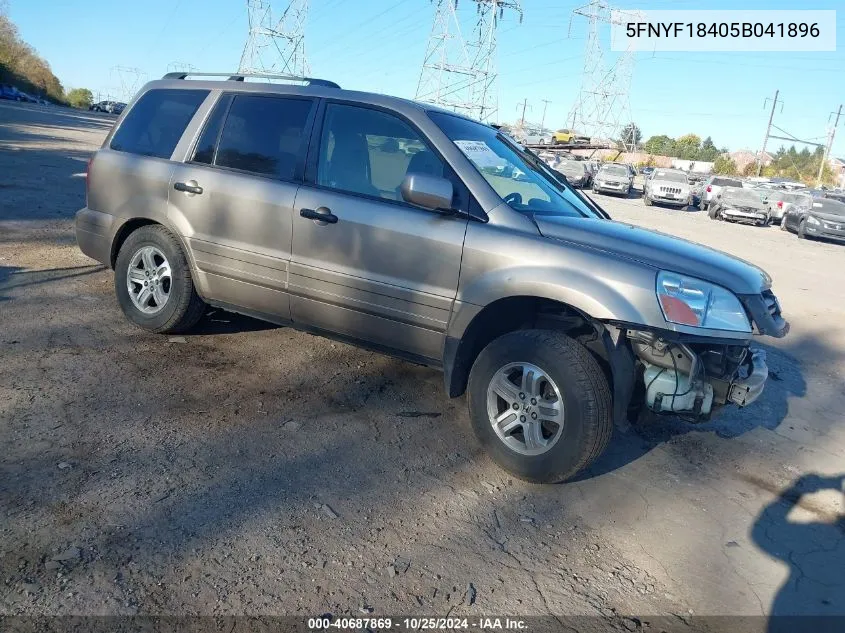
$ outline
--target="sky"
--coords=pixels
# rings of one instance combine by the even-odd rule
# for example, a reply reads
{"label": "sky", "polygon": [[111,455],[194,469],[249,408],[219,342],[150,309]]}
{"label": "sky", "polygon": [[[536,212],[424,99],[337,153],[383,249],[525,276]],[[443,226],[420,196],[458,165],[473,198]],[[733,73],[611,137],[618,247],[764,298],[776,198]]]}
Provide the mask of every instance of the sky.
{"label": "sky", "polygon": [[[837,9],[837,52],[702,53],[637,53],[630,95],[632,117],[646,137],[661,134],[677,137],[689,133],[711,137],[718,147],[759,150],[770,114],[763,101],[779,89],[781,101],[773,123],[798,138],[824,143],[831,115],[845,100],[845,9],[840,0],[815,0],[810,9]],[[143,80],[158,78],[177,64],[189,64],[208,72],[236,71],[248,30],[246,0],[121,0],[117,2],[91,2],[87,0],[8,0],[10,17],[18,25],[22,37],[43,56],[66,87],[87,87],[104,97],[132,84],[136,76],[114,67],[139,69]],[[431,0],[311,0],[306,30],[306,50],[313,76],[330,79],[345,87],[413,98],[435,12]],[[552,129],[563,127],[579,91],[584,58],[586,19],[572,16],[572,9],[587,1],[521,0],[524,16],[520,24],[514,12],[506,12],[499,25],[497,58],[499,122],[518,121],[522,100],[527,99],[526,119],[539,123],[545,106],[545,124]],[[613,6],[642,9],[808,9],[799,0],[748,0],[739,6],[735,0],[619,0]],[[832,155],[845,157],[845,119],[843,115]],[[469,19],[473,1],[459,0],[458,8]],[[775,151],[782,141],[772,140],[767,149]],[[274,0],[273,7],[281,11],[285,0]],[[609,42],[609,26],[603,36]]]}

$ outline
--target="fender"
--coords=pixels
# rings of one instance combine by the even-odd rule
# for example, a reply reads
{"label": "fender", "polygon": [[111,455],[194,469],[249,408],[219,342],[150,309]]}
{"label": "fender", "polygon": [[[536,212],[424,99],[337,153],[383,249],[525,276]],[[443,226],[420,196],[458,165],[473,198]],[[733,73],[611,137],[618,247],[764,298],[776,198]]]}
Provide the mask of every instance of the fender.
{"label": "fender", "polygon": [[477,277],[461,288],[454,306],[447,332],[448,337],[461,339],[473,318],[485,307],[499,300],[514,297],[531,297],[551,300],[568,305],[594,320],[633,323],[663,323],[664,319],[655,297],[655,272],[640,265],[628,265],[623,261],[614,262],[616,280],[600,274],[609,264],[604,256],[602,266],[589,267],[588,272],[576,269],[525,266],[493,270]]}

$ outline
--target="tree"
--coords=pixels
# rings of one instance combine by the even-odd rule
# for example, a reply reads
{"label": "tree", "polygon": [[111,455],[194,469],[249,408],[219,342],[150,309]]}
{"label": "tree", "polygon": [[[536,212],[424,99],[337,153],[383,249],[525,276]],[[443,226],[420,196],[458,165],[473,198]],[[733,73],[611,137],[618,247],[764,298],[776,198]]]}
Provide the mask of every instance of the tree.
{"label": "tree", "polygon": [[64,97],[64,92],[60,82],[52,72],[48,63],[36,53],[34,49],[21,39],[17,28],[11,21],[3,10],[2,0],[0,0],[0,83],[9,83],[24,91],[47,97],[55,101],[62,101]]}
{"label": "tree", "polygon": [[73,107],[87,109],[93,102],[93,94],[89,89],[83,88],[74,88],[67,93],[66,98],[67,102]]}
{"label": "tree", "polygon": [[722,175],[737,175],[737,167],[734,161],[728,155],[720,155],[715,160],[713,169],[714,173]]}
{"label": "tree", "polygon": [[674,154],[675,141],[671,137],[664,135],[650,137],[645,143],[644,150],[649,154],[669,156],[673,156]]}
{"label": "tree", "polygon": [[633,149],[634,146],[639,145],[642,139],[642,134],[640,129],[636,124],[632,122],[623,127],[620,137],[620,141],[626,149]]}
{"label": "tree", "polygon": [[677,139],[675,146],[677,157],[686,160],[699,160],[699,156],[701,145],[701,138],[694,134],[687,134]]}
{"label": "tree", "polygon": [[702,143],[698,156],[698,160],[710,162],[714,162],[719,157],[720,153],[713,142],[711,137],[707,136]]}

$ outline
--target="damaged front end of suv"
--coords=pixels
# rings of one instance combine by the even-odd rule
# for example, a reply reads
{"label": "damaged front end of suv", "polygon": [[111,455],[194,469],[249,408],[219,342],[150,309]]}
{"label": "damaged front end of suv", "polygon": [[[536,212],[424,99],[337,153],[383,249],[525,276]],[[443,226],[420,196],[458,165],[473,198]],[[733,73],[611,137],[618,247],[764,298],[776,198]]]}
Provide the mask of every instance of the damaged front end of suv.
{"label": "damaged front end of suv", "polygon": [[782,317],[779,303],[769,288],[755,295],[737,295],[716,285],[680,274],[661,272],[657,278],[657,294],[666,322],[690,327],[725,330],[738,334],[739,338],[722,338],[718,336],[703,336],[668,330],[626,329],[626,335],[636,358],[641,382],[635,392],[635,404],[645,405],[651,412],[679,414],[694,422],[705,422],[721,407],[728,404],[744,407],[756,401],[763,392],[768,376],[765,351],[750,346],[753,334],[783,337],[789,332],[789,325]]}

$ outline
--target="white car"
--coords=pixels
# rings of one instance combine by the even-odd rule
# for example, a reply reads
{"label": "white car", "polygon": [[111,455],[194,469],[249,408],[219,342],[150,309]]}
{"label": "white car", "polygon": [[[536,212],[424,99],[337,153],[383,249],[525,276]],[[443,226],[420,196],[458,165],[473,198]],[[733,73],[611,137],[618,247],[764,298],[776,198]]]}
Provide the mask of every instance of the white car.
{"label": "white car", "polygon": [[692,203],[692,190],[686,172],[675,169],[659,169],[654,170],[644,184],[643,195],[644,204],[649,207],[655,203],[669,205],[683,208]]}
{"label": "white car", "polygon": [[711,202],[715,200],[721,191],[723,187],[742,187],[742,181],[736,178],[721,176],[711,176],[704,184],[702,190],[699,205],[700,210],[707,210]]}
{"label": "white car", "polygon": [[544,132],[540,130],[532,129],[526,129],[516,135],[516,139],[521,143],[525,145],[544,145],[551,144],[551,136],[548,132]]}
{"label": "white car", "polygon": [[812,208],[813,202],[813,198],[811,195],[802,193],[799,191],[774,190],[768,191],[764,190],[763,194],[768,205],[771,221],[780,223],[785,215],[795,209],[801,209],[806,210]]}

